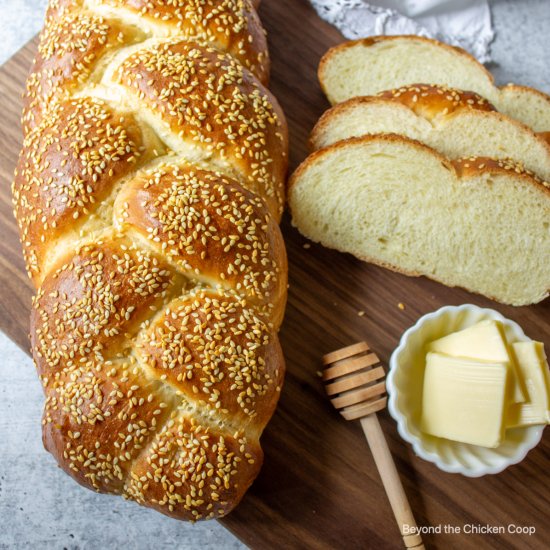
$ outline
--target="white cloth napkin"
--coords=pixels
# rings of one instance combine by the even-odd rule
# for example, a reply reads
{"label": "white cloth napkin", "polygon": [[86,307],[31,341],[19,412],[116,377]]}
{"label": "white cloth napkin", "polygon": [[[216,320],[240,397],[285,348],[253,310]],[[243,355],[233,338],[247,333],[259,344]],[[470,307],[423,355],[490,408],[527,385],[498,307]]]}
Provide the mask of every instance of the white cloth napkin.
{"label": "white cloth napkin", "polygon": [[464,48],[482,62],[490,61],[490,44],[494,37],[488,0],[310,0],[321,17],[338,28],[347,39],[355,39],[375,35],[412,34],[434,38]]}

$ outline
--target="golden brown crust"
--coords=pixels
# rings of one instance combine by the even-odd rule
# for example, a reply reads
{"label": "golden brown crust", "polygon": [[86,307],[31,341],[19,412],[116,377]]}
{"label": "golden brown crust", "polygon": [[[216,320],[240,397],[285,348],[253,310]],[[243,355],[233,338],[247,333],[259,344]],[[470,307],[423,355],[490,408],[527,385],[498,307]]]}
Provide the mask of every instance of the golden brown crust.
{"label": "golden brown crust", "polygon": [[284,375],[284,361],[277,334],[284,312],[287,289],[287,259],[278,222],[282,211],[288,151],[287,123],[277,101],[253,74],[266,81],[269,66],[264,33],[251,0],[51,0],[35,66],[29,79],[24,121],[26,136],[13,186],[13,197],[28,269],[37,288],[31,320],[31,341],[34,359],[46,396],[43,423],[43,442],[65,471],[83,485],[97,491],[118,494],[177,518],[193,520],[222,516],[236,506],[256,476],[263,460],[258,438],[276,407]]}
{"label": "golden brown crust", "polygon": [[72,2],[69,7],[59,7],[59,13],[53,11],[42,32],[38,51],[33,68],[27,82],[26,92],[24,97],[23,124],[24,133],[27,133],[40,124],[46,111],[58,102],[69,97],[88,81],[97,63],[108,51],[121,46],[130,41],[130,34],[115,21],[108,21],[102,17],[86,11],[72,10]]}
{"label": "golden brown crust", "polygon": [[[222,515],[236,505],[256,475],[262,460],[257,438],[276,407],[284,372],[284,361],[277,336],[238,295],[204,289],[170,300],[179,285],[176,277],[157,257],[147,254],[122,238],[83,247],[78,254],[46,278],[34,301],[31,333],[35,360],[47,397],[43,423],[45,445],[68,473],[81,483],[99,491],[123,494],[182,519],[201,519],[211,514]],[[207,497],[198,505],[199,479],[194,479],[193,488],[177,489],[177,498],[156,477],[183,478],[199,472],[185,468],[184,451],[172,438],[177,426],[177,437],[198,445],[197,452],[206,453],[218,463],[229,460],[232,468],[226,472],[227,484],[216,488],[220,498],[211,496],[209,486],[203,489]],[[155,480],[149,484],[139,480],[162,453],[159,449],[178,449],[177,458],[155,468]],[[205,448],[191,434],[213,435],[221,448]],[[229,455],[236,445],[245,447],[236,463]],[[194,416],[193,427],[186,420],[179,424],[181,414]],[[185,491],[189,491],[194,503],[189,504]],[[158,310],[161,315],[149,320]]]}
{"label": "golden brown crust", "polygon": [[273,405],[281,388],[284,361],[279,344],[270,327],[239,297],[233,294],[208,291],[200,291],[170,303],[164,310],[163,314],[153,321],[139,340],[136,350],[141,363],[154,372],[154,377],[164,379],[185,398],[197,404],[205,414],[213,414],[217,419],[237,425],[242,429],[250,427],[257,429],[264,425],[273,413]]}
{"label": "golden brown crust", "polygon": [[525,168],[522,164],[511,159],[496,159],[485,157],[470,157],[461,159],[453,160],[452,163],[456,171],[459,178],[467,179],[484,173],[509,175],[512,174],[517,178],[543,189],[550,194],[550,183],[544,181],[535,174]]}
{"label": "golden brown crust", "polygon": [[141,20],[165,27],[168,36],[178,36],[210,44],[222,51],[228,52],[253,73],[264,84],[268,83],[270,65],[265,32],[254,7],[249,0],[101,0],[101,4],[124,8],[140,16]]}
{"label": "golden brown crust", "polygon": [[[145,40],[149,33],[124,25],[123,21],[106,17],[83,8],[81,0],[53,0],[49,5],[37,55],[27,86],[24,102],[23,125],[25,134],[41,122],[45,111],[51,104],[69,96],[89,80],[99,62],[109,51]],[[122,8],[145,20],[149,20],[165,28],[166,36],[182,37],[213,45],[219,50],[228,52],[252,72],[265,85],[268,81],[270,64],[265,33],[255,9],[249,0],[181,0],[98,0],[97,4]]]}
{"label": "golden brown crust", "polygon": [[45,447],[57,460],[61,467],[81,484],[97,491],[118,494],[124,493],[127,480],[130,475],[133,461],[142,453],[157,431],[169,418],[174,404],[159,391],[157,384],[141,377],[134,358],[130,358],[89,366],[75,366],[69,370],[58,371],[53,375],[43,380],[46,397],[43,419],[43,439]]}
{"label": "golden brown crust", "polygon": [[72,11],[82,7],[83,3],[83,0],[50,0],[48,4],[45,16],[45,21],[46,25],[48,24],[50,19],[57,18],[61,18],[65,14],[70,11]]}
{"label": "golden brown crust", "polygon": [[376,95],[383,99],[389,99],[407,106],[416,114],[430,120],[442,116],[447,116],[465,108],[469,108],[487,112],[496,111],[495,107],[487,100],[475,92],[465,91],[438,85],[414,84],[382,92]]}
{"label": "golden brown crust", "polygon": [[176,165],[164,164],[138,176],[117,195],[114,213],[117,225],[124,232],[130,228],[140,233],[165,258],[192,277],[218,281],[224,288],[234,290],[256,306],[278,326],[284,310],[287,262],[285,249],[280,229],[260,198],[226,176],[196,166],[183,164]]}
{"label": "golden brown crust", "polygon": [[263,459],[263,454],[258,444],[250,441],[245,435],[238,433],[229,436],[214,429],[207,428],[184,416],[172,419],[155,437],[149,451],[136,460],[127,488],[126,495],[140,503],[173,517],[190,520],[209,519],[224,516],[228,511],[236,506],[259,472]]}
{"label": "golden brown crust", "polygon": [[46,277],[34,299],[31,320],[31,341],[37,370],[41,376],[77,366],[89,366],[115,358],[131,344],[131,335],[137,332],[142,321],[150,316],[152,311],[162,307],[172,286],[177,282],[176,277],[161,259],[137,247],[130,240],[116,239],[97,241],[78,249],[76,253],[69,251],[65,260],[60,266]]}
{"label": "golden brown crust", "polygon": [[159,116],[180,141],[190,147],[200,147],[222,165],[228,165],[247,182],[251,189],[265,198],[272,213],[280,220],[284,204],[284,185],[287,167],[286,151],[288,139],[286,123],[281,109],[274,97],[244,68],[230,57],[213,48],[190,42],[168,43],[136,52],[126,59],[119,68],[115,80],[126,87],[144,106]]}
{"label": "golden brown crust", "polygon": [[[119,353],[117,357],[107,360],[94,358],[97,350],[90,354],[91,364],[75,361],[68,368],[45,371],[41,376],[47,396],[43,422],[45,447],[57,458],[63,469],[80,483],[102,492],[121,494],[176,518],[194,520],[222,516],[237,505],[261,467],[262,453],[256,438],[276,406],[284,371],[284,363],[277,337],[235,297],[204,291],[172,303],[163,316],[150,326],[138,347],[138,355]],[[239,365],[240,355],[229,354],[233,345],[244,346],[243,365]],[[188,364],[178,364],[181,350],[191,357]],[[256,333],[253,340],[243,324],[252,323]],[[190,323],[196,330],[182,331],[181,323]],[[156,371],[154,376],[147,375],[151,370]]]}
{"label": "golden brown crust", "polygon": [[28,272],[37,285],[42,281],[45,257],[55,240],[97,209],[119,180],[133,171],[148,155],[140,128],[131,115],[122,115],[113,111],[105,102],[88,98],[82,98],[66,101],[54,106],[41,124],[26,137],[14,179],[13,192],[16,217],[19,223],[21,239]]}

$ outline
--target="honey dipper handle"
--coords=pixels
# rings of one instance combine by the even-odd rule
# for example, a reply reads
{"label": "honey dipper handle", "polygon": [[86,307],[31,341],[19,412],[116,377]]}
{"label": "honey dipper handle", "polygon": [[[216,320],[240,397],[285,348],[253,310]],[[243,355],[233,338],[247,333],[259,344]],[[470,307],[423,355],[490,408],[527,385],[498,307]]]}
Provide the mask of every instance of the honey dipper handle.
{"label": "honey dipper handle", "polygon": [[[360,420],[364,432],[367,439],[377,467],[401,533],[406,548],[413,548],[417,550],[424,550],[421,536],[416,531],[416,523],[388,446],[376,414],[370,414]],[[403,526],[408,526],[411,534],[406,534]]]}

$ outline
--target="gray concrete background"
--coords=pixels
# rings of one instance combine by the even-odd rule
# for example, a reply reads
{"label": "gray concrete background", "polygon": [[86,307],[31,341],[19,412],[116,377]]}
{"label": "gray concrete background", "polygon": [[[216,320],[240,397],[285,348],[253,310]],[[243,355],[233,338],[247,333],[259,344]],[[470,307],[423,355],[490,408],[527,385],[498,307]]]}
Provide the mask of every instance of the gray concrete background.
{"label": "gray concrete background", "polygon": [[[43,450],[40,432],[40,420],[43,397],[32,363],[26,355],[0,333],[0,548],[13,549],[122,549],[177,548],[183,550],[199,548],[206,550],[235,550],[245,548],[217,522],[191,525],[169,519],[116,497],[101,496],[81,488],[57,468],[51,456]],[[497,33],[492,50],[494,62],[489,65],[499,83],[515,82],[538,87],[550,94],[550,0],[492,0],[493,22]],[[0,0],[0,65],[40,30],[46,0]]]}

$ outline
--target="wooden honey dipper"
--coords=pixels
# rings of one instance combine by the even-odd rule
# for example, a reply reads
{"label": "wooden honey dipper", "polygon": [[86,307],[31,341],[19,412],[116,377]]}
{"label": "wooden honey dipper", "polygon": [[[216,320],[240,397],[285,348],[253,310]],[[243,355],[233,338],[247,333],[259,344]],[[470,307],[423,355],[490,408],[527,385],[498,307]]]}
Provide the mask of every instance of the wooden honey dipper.
{"label": "wooden honey dipper", "polygon": [[[326,391],[334,406],[347,421],[359,419],[371,450],[403,539],[406,548],[425,549],[422,540],[416,529],[417,526],[385,438],[377,417],[376,413],[386,407],[387,400],[384,369],[377,355],[370,350],[367,342],[361,342],[324,355],[323,360],[324,368],[322,376]],[[405,524],[413,534],[405,534],[404,529]]]}

